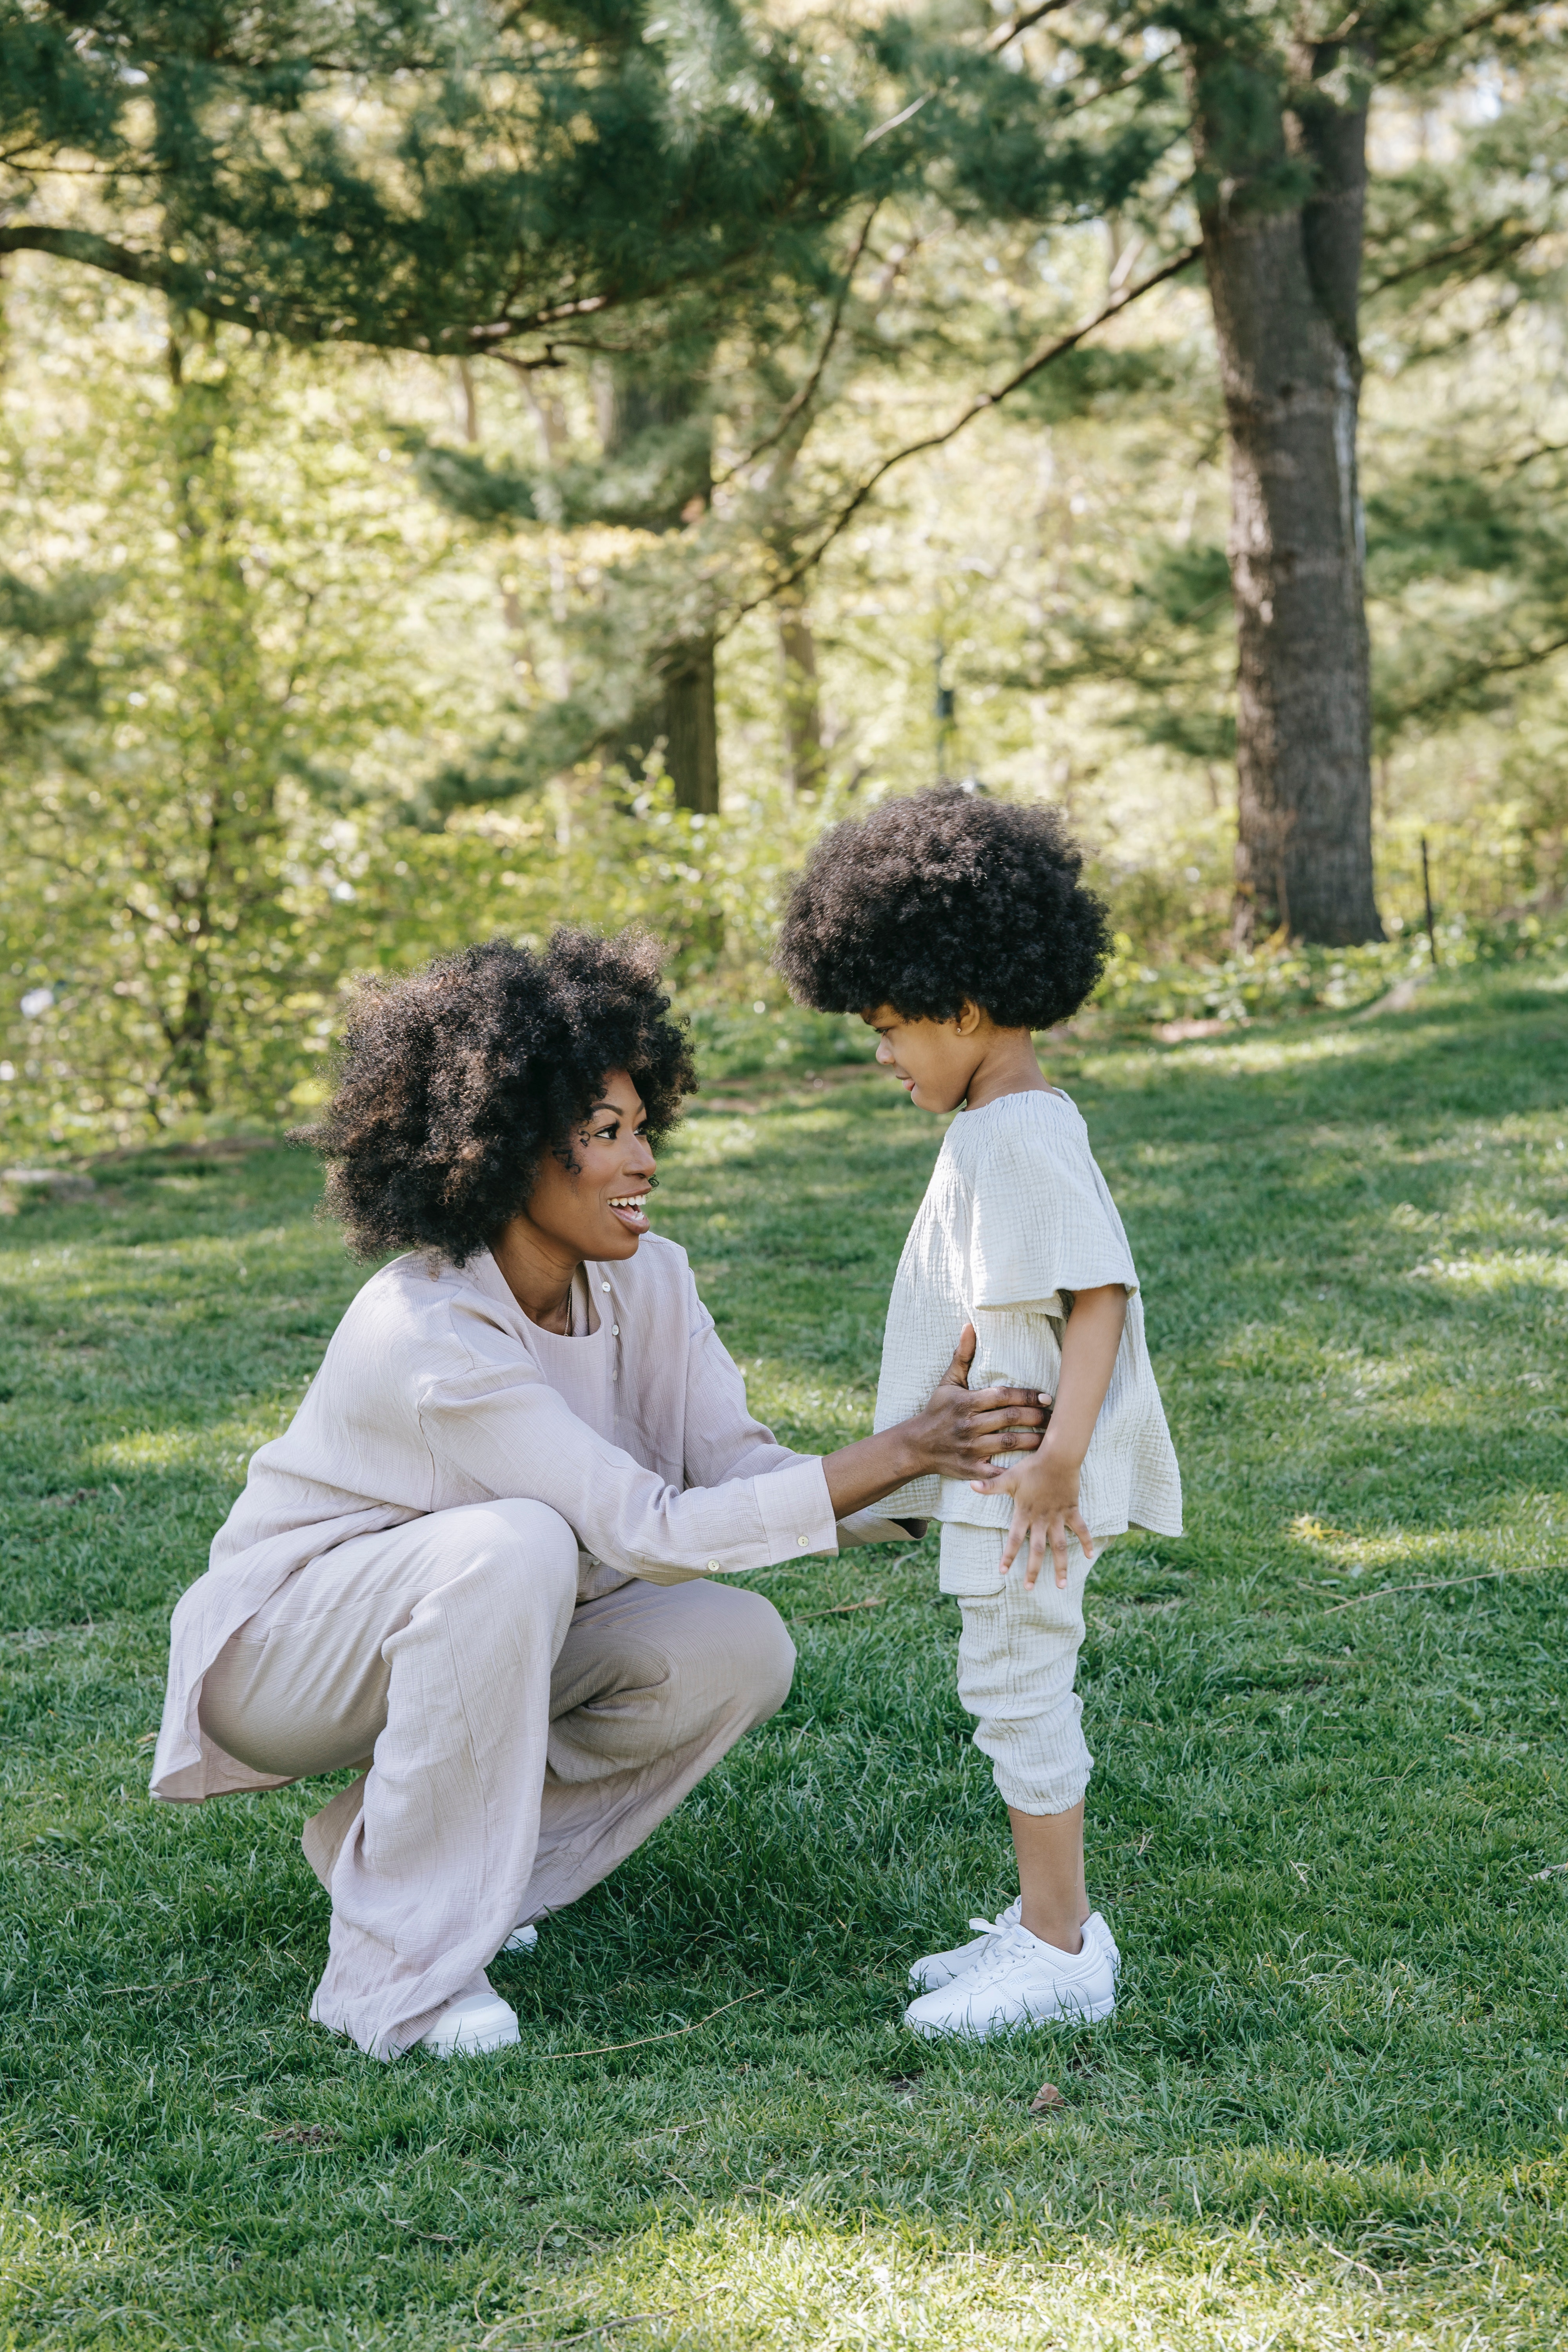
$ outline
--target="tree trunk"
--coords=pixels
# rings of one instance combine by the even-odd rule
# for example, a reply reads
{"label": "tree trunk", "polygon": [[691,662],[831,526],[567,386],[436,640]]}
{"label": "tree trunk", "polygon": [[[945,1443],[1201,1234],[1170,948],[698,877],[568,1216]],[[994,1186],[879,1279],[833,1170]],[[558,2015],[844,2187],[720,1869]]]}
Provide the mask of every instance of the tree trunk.
{"label": "tree trunk", "polygon": [[[1274,177],[1273,200],[1234,173],[1234,125],[1215,119],[1219,104],[1237,105],[1233,59],[1228,84],[1197,71],[1198,116],[1214,195],[1203,205],[1203,248],[1217,335],[1231,455],[1232,515],[1228,551],[1238,629],[1237,931],[1243,942],[1278,929],[1306,941],[1347,945],[1384,937],[1373,893],[1371,832],[1370,686],[1356,441],[1361,365],[1356,320],[1365,187],[1365,110],[1308,95],[1282,120],[1272,152],[1253,150],[1254,177]],[[1342,50],[1320,48],[1300,61],[1304,86],[1342,63]],[[1279,182],[1293,163],[1311,169],[1315,191],[1292,204]]]}
{"label": "tree trunk", "polygon": [[787,760],[792,790],[797,793],[821,790],[825,764],[815,640],[805,603],[794,594],[777,601],[776,614],[783,677],[784,718]]}
{"label": "tree trunk", "polygon": [[[718,814],[720,804],[714,642],[710,636],[680,640],[666,646],[655,664],[659,690],[635,714],[620,741],[646,755],[660,738],[677,806],[707,814]],[[696,408],[698,389],[688,379],[662,383],[625,362],[601,377],[600,428],[606,457],[624,454],[642,435],[682,423]],[[689,478],[663,484],[663,503],[643,517],[643,528],[662,531],[679,527],[694,501],[705,503],[712,485],[706,450]]]}
{"label": "tree trunk", "polygon": [[715,687],[715,660],[713,640],[682,644],[662,665],[665,685],[661,714],[666,768],[670,775],[677,806],[708,814],[719,813],[719,767]]}

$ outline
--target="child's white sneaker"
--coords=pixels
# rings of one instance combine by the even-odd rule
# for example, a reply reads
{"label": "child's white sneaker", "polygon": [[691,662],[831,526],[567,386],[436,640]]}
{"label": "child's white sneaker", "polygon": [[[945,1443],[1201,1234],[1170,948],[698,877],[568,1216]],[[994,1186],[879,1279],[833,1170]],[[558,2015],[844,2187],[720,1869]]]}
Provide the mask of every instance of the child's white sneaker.
{"label": "child's white sneaker", "polygon": [[[1021,1923],[1021,1894],[994,1919],[973,1917],[968,1924],[976,1933],[972,1942],[926,1956],[912,1965],[909,1972],[910,1988],[917,1993],[937,1990],[981,1959],[997,1934]],[[1092,1937],[1098,1940],[1110,1959],[1113,1979],[1120,1975],[1121,1954],[1103,1915],[1096,1911],[1084,1921],[1082,1933],[1086,1940]]]}
{"label": "child's white sneaker", "polygon": [[500,1949],[506,1953],[533,1952],[538,1943],[538,1927],[531,1924],[524,1924],[515,1927]]}
{"label": "child's white sneaker", "polygon": [[1115,2009],[1115,1973],[1110,1958],[1100,1939],[1085,1932],[1081,1950],[1074,1956],[1049,1945],[1016,1923],[984,1938],[988,1948],[946,1984],[913,2001],[904,2013],[904,2024],[922,2035],[984,2038],[994,2032],[1054,2021],[1090,2024],[1110,2016]]}
{"label": "child's white sneaker", "polygon": [[936,1990],[979,1960],[996,1934],[1020,1923],[1022,1900],[1021,1894],[993,1920],[983,1916],[972,1917],[968,1924],[975,1933],[973,1941],[929,1955],[914,1962],[909,1972],[909,1984],[915,1993]]}

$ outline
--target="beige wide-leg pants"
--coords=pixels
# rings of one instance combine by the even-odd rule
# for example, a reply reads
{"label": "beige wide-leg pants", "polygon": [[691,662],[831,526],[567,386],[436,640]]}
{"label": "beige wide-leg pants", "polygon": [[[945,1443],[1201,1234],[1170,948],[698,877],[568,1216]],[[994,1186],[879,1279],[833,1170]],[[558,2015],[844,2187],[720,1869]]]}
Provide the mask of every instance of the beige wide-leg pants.
{"label": "beige wide-leg pants", "polygon": [[663,1587],[637,1580],[579,1605],[577,1539],[564,1519],[537,1502],[502,1501],[438,1513],[342,1545],[306,1566],[226,1645],[204,1680],[199,1716],[211,1738],[257,1770],[302,1777],[370,1761],[367,1769],[305,1826],[304,1850],[332,1898],[329,1958],[310,2014],[380,2058],[411,2046],[448,1999],[483,1984],[482,1971],[516,1926],[574,1901],[622,1861],[747,1729],[774,1713],[788,1693],[795,1654],[778,1613],[756,1592],[696,1580]]}

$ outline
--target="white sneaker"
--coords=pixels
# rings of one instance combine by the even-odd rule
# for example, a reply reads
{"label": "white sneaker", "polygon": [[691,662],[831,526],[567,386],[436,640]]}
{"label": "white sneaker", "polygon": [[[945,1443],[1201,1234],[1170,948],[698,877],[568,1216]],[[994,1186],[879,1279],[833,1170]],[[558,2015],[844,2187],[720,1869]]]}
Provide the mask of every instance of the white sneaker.
{"label": "white sneaker", "polygon": [[538,1930],[536,1925],[525,1924],[515,1928],[501,1948],[505,1953],[532,1952],[538,1944]]}
{"label": "white sneaker", "polygon": [[1074,1956],[1051,1946],[1017,1924],[995,1930],[986,1940],[988,1950],[945,1985],[919,1998],[905,2011],[903,2022],[927,2037],[951,2035],[982,2039],[993,2032],[1054,2021],[1091,2024],[1111,2015],[1115,2007],[1115,1978],[1110,1956],[1099,1938],[1085,1935],[1081,1951]]}
{"label": "white sneaker", "polygon": [[1113,1981],[1120,1979],[1121,1958],[1108,1924],[1100,1913],[1095,1910],[1084,1922],[1082,1932],[1085,1937],[1094,1935],[1110,1961]]}
{"label": "white sneaker", "polygon": [[[1021,1923],[1021,1895],[993,1919],[973,1917],[968,1924],[976,1933],[973,1941],[929,1955],[914,1963],[909,1972],[909,1986],[917,1993],[936,1990],[981,1959],[997,1933]],[[1083,1922],[1083,1937],[1097,1939],[1110,1959],[1113,1979],[1121,1973],[1121,1954],[1103,1916],[1096,1910]]]}
{"label": "white sneaker", "polygon": [[913,1964],[909,1972],[909,1986],[917,1993],[938,1990],[980,1959],[997,1933],[1021,1923],[1022,1898],[1021,1894],[993,1920],[983,1916],[972,1917],[968,1925],[975,1933],[973,1941],[926,1956]]}
{"label": "white sneaker", "polygon": [[458,1996],[448,2002],[417,2042],[442,2057],[482,2053],[518,2042],[521,2037],[517,2016],[510,2007],[488,1987]]}

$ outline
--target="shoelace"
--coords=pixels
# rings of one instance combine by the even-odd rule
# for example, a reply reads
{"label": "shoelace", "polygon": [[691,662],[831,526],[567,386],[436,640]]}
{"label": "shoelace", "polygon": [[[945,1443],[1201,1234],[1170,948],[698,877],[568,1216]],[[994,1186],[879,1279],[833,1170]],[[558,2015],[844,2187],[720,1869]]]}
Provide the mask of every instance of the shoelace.
{"label": "shoelace", "polygon": [[1005,1906],[994,1919],[984,1916],[973,1916],[967,1924],[973,1932],[987,1937],[1005,1932],[1016,1923],[1008,1916],[1008,1906]]}

